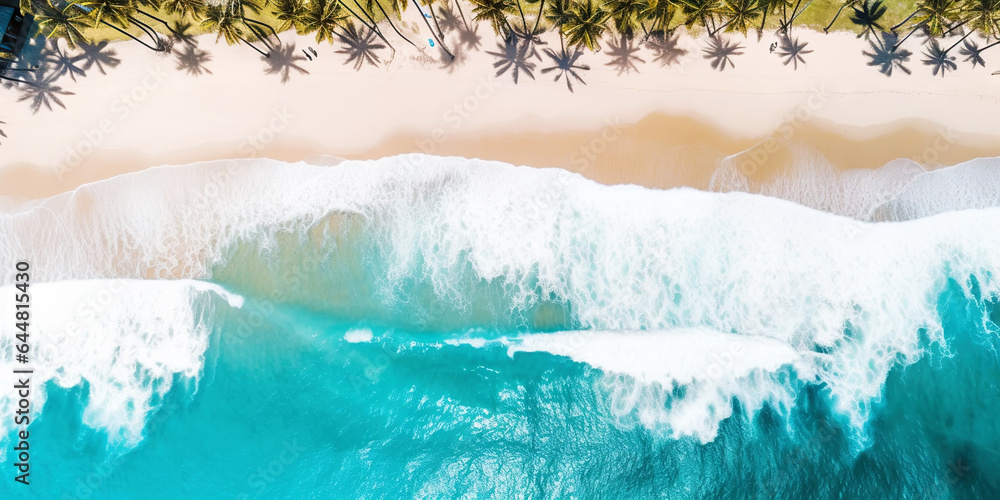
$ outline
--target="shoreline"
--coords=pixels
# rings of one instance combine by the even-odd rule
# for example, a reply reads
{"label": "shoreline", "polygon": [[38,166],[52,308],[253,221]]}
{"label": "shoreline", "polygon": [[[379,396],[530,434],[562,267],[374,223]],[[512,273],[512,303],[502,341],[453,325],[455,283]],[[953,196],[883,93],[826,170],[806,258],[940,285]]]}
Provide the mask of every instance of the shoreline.
{"label": "shoreline", "polygon": [[[121,64],[103,74],[59,80],[66,108],[32,114],[25,103],[15,103],[16,89],[0,92],[0,103],[13,113],[2,116],[7,137],[0,148],[0,195],[32,200],[68,191],[82,184],[160,165],[219,159],[266,157],[293,162],[318,153],[350,159],[372,159],[408,152],[498,160],[518,165],[565,168],[606,184],[631,183],[657,188],[688,186],[704,189],[720,159],[749,150],[771,136],[782,138],[816,151],[839,169],[876,168],[902,157],[930,166],[955,164],[978,157],[1000,156],[1000,137],[993,118],[1000,115],[1000,80],[985,69],[963,68],[943,80],[915,65],[913,75],[888,78],[866,64],[859,51],[868,45],[847,32],[823,34],[799,28],[793,33],[814,49],[807,64],[794,72],[768,51],[771,35],[758,40],[730,36],[744,47],[745,54],[733,59],[737,66],[719,73],[701,55],[705,38],[681,34],[677,45],[688,52],[671,67],[638,62],[638,72],[620,74],[607,64],[607,54],[585,54],[580,61],[591,66],[573,92],[539,72],[552,62],[539,60],[532,80],[523,75],[516,86],[508,73],[494,79],[487,36],[479,52],[465,53],[463,63],[452,71],[428,66],[427,53],[397,55],[390,68],[366,67],[355,73],[329,45],[283,32],[282,41],[293,49],[318,46],[321,56],[314,61],[292,59],[287,82],[282,75],[261,74],[267,64],[246,48],[216,45],[211,35],[198,37],[199,48],[209,55],[208,74],[193,77],[176,68],[176,54],[164,58],[132,43],[116,42],[108,45]],[[637,55],[649,61],[650,50],[644,48]],[[549,32],[549,48],[559,39]]]}

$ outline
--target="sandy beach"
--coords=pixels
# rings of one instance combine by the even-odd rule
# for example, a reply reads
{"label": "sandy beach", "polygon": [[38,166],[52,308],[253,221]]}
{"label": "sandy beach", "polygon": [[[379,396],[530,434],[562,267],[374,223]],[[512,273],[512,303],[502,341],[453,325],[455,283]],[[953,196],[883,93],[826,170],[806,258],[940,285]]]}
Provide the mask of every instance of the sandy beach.
{"label": "sandy beach", "polygon": [[[633,183],[660,188],[684,185],[705,189],[718,162],[773,137],[810,147],[839,169],[876,168],[900,157],[933,167],[1000,153],[996,119],[1000,114],[1000,77],[990,75],[996,64],[974,69],[966,64],[943,79],[921,64],[918,45],[907,66],[913,73],[886,77],[867,63],[868,42],[848,32],[825,34],[799,28],[792,33],[812,51],[796,69],[768,50],[776,36],[726,37],[744,49],[723,72],[713,70],[703,53],[708,37],[679,34],[674,63],[661,66],[650,49],[636,47],[630,68],[611,64],[617,49],[606,41],[602,53],[585,53],[577,63],[590,66],[569,92],[564,80],[540,71],[554,64],[544,53],[533,60],[535,80],[522,73],[516,85],[509,72],[494,77],[496,41],[483,25],[480,50],[462,52],[455,66],[443,70],[435,49],[402,46],[388,66],[355,68],[332,46],[288,32],[280,34],[284,48],[268,62],[247,47],[217,44],[211,35],[196,37],[197,51],[203,51],[197,70],[182,65],[183,44],[176,44],[172,55],[157,54],[131,42],[112,42],[104,51],[121,63],[102,74],[96,65],[74,78],[67,74],[52,82],[64,107],[34,111],[18,88],[0,92],[7,137],[0,148],[0,195],[22,198],[45,197],[118,174],[159,165],[218,159],[261,157],[298,161],[316,154],[366,160],[410,152],[494,159],[521,165],[567,168],[604,183]],[[558,36],[548,32],[546,48],[559,48]],[[302,48],[316,47],[319,57],[307,61]]]}

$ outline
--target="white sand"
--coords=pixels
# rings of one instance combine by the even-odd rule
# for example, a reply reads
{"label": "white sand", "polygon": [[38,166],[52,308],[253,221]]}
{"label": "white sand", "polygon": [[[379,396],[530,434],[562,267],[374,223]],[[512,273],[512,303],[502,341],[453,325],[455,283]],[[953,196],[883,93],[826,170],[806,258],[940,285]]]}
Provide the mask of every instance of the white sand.
{"label": "white sand", "polygon": [[[210,53],[209,74],[194,77],[176,69],[175,56],[160,56],[130,41],[112,44],[122,64],[102,76],[94,67],[75,83],[64,76],[57,84],[76,95],[61,96],[67,108],[33,114],[16,90],[0,91],[1,127],[8,135],[0,147],[0,188],[26,178],[28,184],[0,190],[4,194],[31,197],[67,190],[79,184],[154,165],[206,159],[264,156],[295,159],[318,153],[349,157],[378,156],[379,145],[394,138],[406,138],[392,149],[444,154],[453,141],[492,134],[590,130],[635,122],[652,113],[695,118],[739,140],[777,134],[816,122],[853,140],[892,130],[902,120],[925,120],[934,124],[913,151],[933,147],[936,126],[952,141],[990,147],[1000,143],[996,117],[1000,116],[1000,76],[990,76],[997,64],[974,69],[959,59],[959,70],[944,78],[932,76],[914,36],[905,47],[914,52],[907,64],[914,74],[885,77],[860,53],[869,45],[850,33],[822,34],[798,28],[793,32],[813,50],[796,72],[767,50],[775,35],[730,38],[744,46],[744,54],[733,58],[736,67],[715,72],[701,53],[708,40],[682,35],[680,45],[688,51],[674,66],[660,67],[646,47],[635,54],[648,62],[638,64],[639,73],[620,75],[609,65],[611,47],[605,41],[603,53],[585,53],[578,62],[593,68],[581,73],[588,85],[575,85],[575,94],[539,70],[554,65],[547,57],[536,62],[535,81],[523,74],[516,86],[508,73],[494,79],[493,58],[484,50],[497,51],[496,39],[487,25],[478,27],[484,44],[451,73],[428,60],[435,50],[420,53],[384,28],[398,52],[388,69],[366,66],[357,73],[333,47],[287,33],[281,34],[282,42],[295,45],[296,64],[309,74],[292,69],[287,83],[279,75],[265,74],[268,64],[249,48],[215,43],[214,35],[199,37],[200,48]],[[306,61],[300,50],[310,45],[321,53],[317,60]],[[548,47],[558,49],[558,37],[548,32]],[[987,61],[1000,56],[1000,49],[984,53]],[[412,39],[427,39],[426,27]],[[405,14],[415,19],[415,8]]]}

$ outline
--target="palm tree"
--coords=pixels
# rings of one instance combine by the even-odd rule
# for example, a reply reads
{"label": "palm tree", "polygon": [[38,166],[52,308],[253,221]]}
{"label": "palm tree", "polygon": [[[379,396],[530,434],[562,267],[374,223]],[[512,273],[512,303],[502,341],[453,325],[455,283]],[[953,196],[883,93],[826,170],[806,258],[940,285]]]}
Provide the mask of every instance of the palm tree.
{"label": "palm tree", "polygon": [[705,28],[711,31],[714,26],[714,16],[719,10],[717,0],[678,0],[682,13],[685,17],[685,26],[690,28],[700,21]]}
{"label": "palm tree", "polygon": [[532,32],[539,32],[539,25],[545,11],[545,0],[525,0],[531,5],[533,5],[540,2],[535,20],[535,24],[531,31]]}
{"label": "palm tree", "polygon": [[897,47],[904,42],[915,32],[919,29],[924,29],[932,37],[943,37],[946,29],[951,23],[953,18],[958,16],[960,9],[957,0],[918,0],[915,11],[901,22],[891,28],[891,31],[895,33],[898,28],[911,21],[915,21],[911,31],[895,46]]}
{"label": "palm tree", "polygon": [[308,34],[315,33],[315,38],[318,43],[326,41],[331,44],[335,42],[335,37],[340,38],[340,34],[336,32],[337,28],[343,29],[351,17],[337,0],[311,0],[307,10],[302,19],[303,33]]}
{"label": "palm tree", "polygon": [[593,51],[600,51],[599,40],[607,29],[605,23],[610,15],[593,0],[586,0],[586,3],[576,3],[571,10],[569,18],[563,26],[569,46],[584,46]]}
{"label": "palm tree", "polygon": [[299,0],[273,0],[271,7],[271,13],[279,22],[276,30],[283,31],[293,27],[297,34],[305,34],[306,31],[304,19],[307,11],[306,5]]}
{"label": "palm tree", "polygon": [[227,44],[234,45],[242,42],[266,58],[269,57],[269,53],[261,50],[252,44],[248,38],[253,38],[252,34],[248,36],[240,27],[243,23],[231,9],[222,5],[209,5],[206,10],[204,19],[202,22],[202,27],[208,30],[217,32],[217,41],[221,38],[225,38]]}
{"label": "palm tree", "polygon": [[[878,22],[885,13],[887,9],[881,0],[864,0],[860,7],[853,7],[853,14],[850,20],[863,28],[858,38],[864,36],[867,40],[869,34],[875,35],[875,28],[878,28],[882,33],[886,31]],[[881,40],[876,36],[876,40],[881,44]]]}
{"label": "palm tree", "polygon": [[87,41],[81,31],[88,25],[85,21],[87,15],[72,4],[67,5],[61,9],[54,6],[51,0],[46,0],[45,4],[36,4],[32,10],[35,14],[35,20],[44,35],[49,38],[63,38],[69,47],[73,48]]}
{"label": "palm tree", "polygon": [[787,33],[791,29],[792,25],[797,18],[804,13],[807,8],[812,4],[813,0],[809,0],[809,2],[804,6],[800,9],[798,8],[801,4],[801,0],[797,0],[792,10],[791,16],[785,20],[779,28],[779,32],[783,33]]}
{"label": "palm tree", "polygon": [[[369,12],[374,12],[373,7],[377,7],[394,32],[401,38],[412,46],[417,47],[415,43],[401,33],[392,21],[391,17],[385,10],[379,0],[365,0],[365,8],[361,7],[357,0],[352,0],[357,8],[368,20],[370,24],[366,23],[341,0],[342,5],[365,25],[369,28],[377,32],[381,39],[395,51],[389,43],[381,33],[377,26],[377,22],[369,14]],[[403,0],[397,3],[397,0],[390,0],[390,7],[398,17],[408,4]]]}
{"label": "palm tree", "polygon": [[748,29],[753,21],[761,15],[758,0],[725,0],[721,9],[723,16],[728,17],[728,21],[709,35],[712,36],[720,30],[725,28],[727,32],[731,32],[736,31],[746,36]]}
{"label": "palm tree", "polygon": [[673,30],[669,27],[671,21],[676,13],[676,6],[672,0],[646,0],[644,3],[645,7],[639,14],[640,25],[644,26],[643,21],[650,21],[650,26],[647,32],[646,39],[649,40],[650,36],[655,33],[659,36],[669,38]]}
{"label": "palm tree", "polygon": [[[250,18],[246,15],[248,10],[256,15],[260,15],[263,11],[263,5],[256,0],[221,0],[228,3],[228,7],[239,20],[254,36],[258,40],[266,46],[269,51],[274,51],[276,46],[268,40],[272,34],[280,46],[280,40],[276,31],[273,27],[265,23]],[[262,0],[265,4],[270,0]],[[269,33],[265,33],[265,28]]]}
{"label": "palm tree", "polygon": [[195,21],[199,21],[203,16],[207,7],[203,0],[164,0],[162,4],[163,11],[173,15],[178,15],[183,18],[189,18]]}
{"label": "palm tree", "polygon": [[570,0],[552,0],[549,4],[548,10],[545,13],[546,20],[556,27],[559,33],[561,45],[563,44],[563,38],[565,34],[565,27],[569,22],[572,16],[572,5]]}
{"label": "palm tree", "polygon": [[849,7],[854,9],[862,0],[845,0],[838,10],[834,17],[829,24],[824,28],[824,32],[828,33],[829,30],[837,20],[844,9]]}
{"label": "palm tree", "polygon": [[490,23],[495,33],[506,39],[512,31],[510,24],[506,17],[511,8],[510,0],[471,0],[473,7],[473,17],[475,21],[485,21]]}
{"label": "palm tree", "polygon": [[[133,17],[133,13],[137,13],[137,8],[131,0],[84,0],[75,5],[91,16],[95,27],[99,24],[103,24],[112,28],[148,48],[155,51],[160,51],[164,50],[163,42],[159,35],[149,26]],[[125,31],[133,24],[138,27],[154,41],[154,47]]]}
{"label": "palm tree", "polygon": [[156,16],[145,10],[143,10],[139,7],[144,7],[150,10],[158,12],[163,8],[163,0],[134,0],[135,4],[135,12],[161,24],[172,34],[176,36],[178,35],[170,26],[166,21],[161,18]]}
{"label": "palm tree", "polygon": [[645,0],[605,0],[604,6],[613,22],[616,31],[620,34],[630,39],[634,37],[636,29],[641,29],[647,34],[645,27],[640,21],[640,16],[648,7],[648,2]]}
{"label": "palm tree", "polygon": [[960,25],[968,23],[972,28],[956,42],[944,52],[948,53],[962,42],[975,31],[980,31],[982,35],[988,39],[991,37],[1000,37],[1000,0],[969,0],[965,7],[965,18]]}

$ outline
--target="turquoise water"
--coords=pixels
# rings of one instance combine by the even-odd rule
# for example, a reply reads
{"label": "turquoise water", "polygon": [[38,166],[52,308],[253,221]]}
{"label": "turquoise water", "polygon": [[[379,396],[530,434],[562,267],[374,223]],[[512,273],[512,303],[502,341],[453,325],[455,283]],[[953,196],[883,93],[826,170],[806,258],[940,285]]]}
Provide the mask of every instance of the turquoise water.
{"label": "turquoise water", "polygon": [[[385,179],[371,180],[371,164],[363,178],[390,193],[344,216],[340,208],[262,228],[268,239],[247,231],[225,241],[197,280],[138,280],[88,276],[39,284],[33,291],[44,398],[31,426],[32,486],[14,484],[7,454],[1,498],[1000,498],[1000,360],[996,269],[999,209],[957,211],[904,223],[861,223],[759,196],[600,187],[573,176],[461,165],[387,188]],[[526,207],[508,194],[546,188],[558,191],[518,225],[508,222]],[[91,308],[77,307],[105,291],[113,297]],[[95,323],[74,319],[91,309]],[[431,192],[424,200],[400,195]]]}

